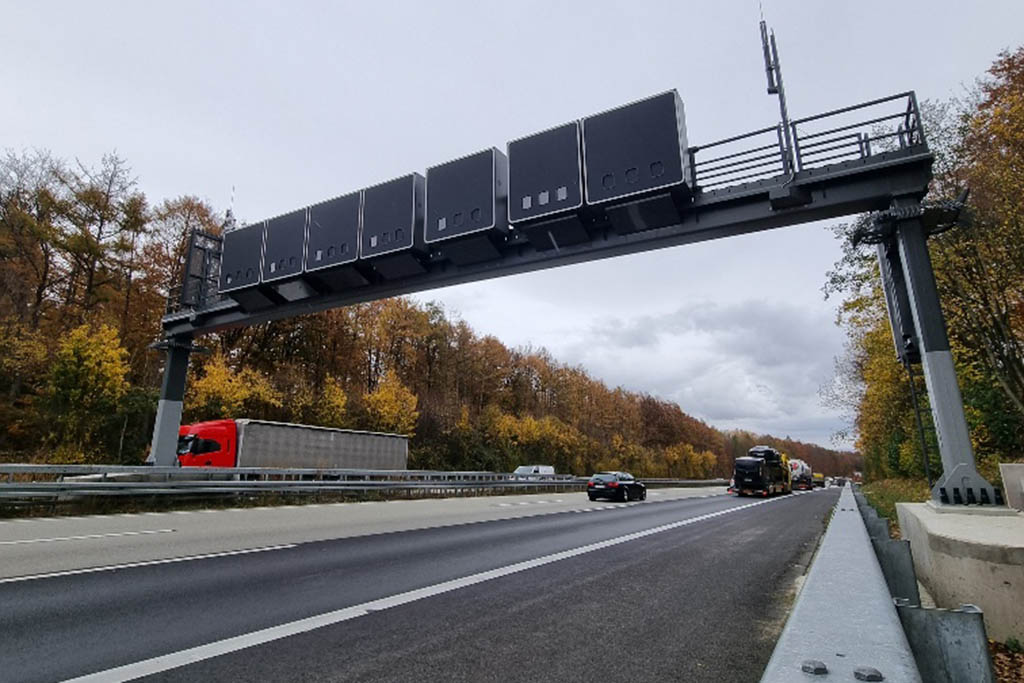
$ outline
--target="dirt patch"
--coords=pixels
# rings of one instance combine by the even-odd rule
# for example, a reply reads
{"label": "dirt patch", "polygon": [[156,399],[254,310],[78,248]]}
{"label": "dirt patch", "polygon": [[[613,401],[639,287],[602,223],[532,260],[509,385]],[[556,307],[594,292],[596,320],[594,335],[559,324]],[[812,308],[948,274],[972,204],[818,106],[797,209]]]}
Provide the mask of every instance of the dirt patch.
{"label": "dirt patch", "polygon": [[989,646],[996,680],[1000,683],[1024,683],[1024,650],[1012,651],[1004,644],[989,640]]}

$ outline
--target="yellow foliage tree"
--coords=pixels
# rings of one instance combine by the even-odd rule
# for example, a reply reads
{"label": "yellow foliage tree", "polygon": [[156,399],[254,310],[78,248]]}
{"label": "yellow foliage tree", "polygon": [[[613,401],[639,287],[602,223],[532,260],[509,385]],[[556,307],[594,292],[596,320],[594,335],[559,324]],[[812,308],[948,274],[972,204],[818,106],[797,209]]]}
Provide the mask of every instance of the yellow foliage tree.
{"label": "yellow foliage tree", "polygon": [[258,413],[267,407],[281,407],[281,398],[264,375],[250,368],[234,371],[223,354],[217,353],[206,362],[203,375],[192,382],[191,391],[187,393],[188,400],[186,411],[191,420],[200,420],[244,417],[253,412]]}
{"label": "yellow foliage tree", "polygon": [[365,402],[368,416],[372,424],[372,428],[382,431],[404,434],[410,437],[414,436],[416,423],[419,416],[417,409],[418,400],[416,395],[404,385],[393,371],[388,371],[378,384],[375,390],[365,396]]}
{"label": "yellow foliage tree", "polygon": [[52,426],[58,427],[52,436],[64,460],[81,461],[102,457],[100,442],[111,417],[117,414],[120,402],[128,388],[126,377],[128,371],[127,352],[121,345],[119,335],[114,328],[104,325],[94,328],[83,325],[74,329],[59,343],[50,372],[47,395]]}
{"label": "yellow foliage tree", "polygon": [[310,410],[311,422],[320,426],[340,428],[347,426],[347,395],[338,381],[332,377],[327,377]]}

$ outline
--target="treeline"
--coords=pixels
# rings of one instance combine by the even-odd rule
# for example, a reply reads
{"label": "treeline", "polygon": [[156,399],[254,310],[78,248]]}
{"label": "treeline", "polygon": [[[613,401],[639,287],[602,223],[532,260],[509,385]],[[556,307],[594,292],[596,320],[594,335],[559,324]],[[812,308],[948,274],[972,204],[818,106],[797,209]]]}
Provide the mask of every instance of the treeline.
{"label": "treeline", "polygon": [[[684,413],[677,405],[650,396],[607,387],[581,369],[557,362],[543,349],[510,349],[493,337],[479,335],[438,306],[398,298],[207,336],[196,341],[210,352],[192,355],[184,418],[191,421],[233,416],[399,432],[413,435],[410,466],[420,468],[508,471],[523,463],[552,464],[558,471],[582,474],[602,469],[626,469],[643,476],[698,478],[730,475],[733,457],[756,443],[770,443],[828,473],[848,473],[858,467],[856,457],[797,442],[737,432],[726,434]],[[0,364],[0,452],[9,460],[136,463],[145,457],[156,401],[161,355],[147,348],[159,335],[169,283],[179,280],[184,243],[191,229],[219,232],[225,219],[197,198],[185,197],[151,206],[139,190],[125,162],[111,155],[95,168],[61,162],[43,153],[7,154],[0,163]]]}
{"label": "treeline", "polygon": [[[925,103],[925,130],[936,159],[930,199],[954,199],[965,187],[970,189],[968,209],[950,231],[930,237],[929,246],[979,470],[993,482],[999,478],[997,462],[1021,459],[1024,443],[1024,119],[1024,47],[1000,56],[967,99]],[[838,362],[836,381],[828,397],[833,404],[849,410],[851,428],[865,461],[865,474],[870,478],[923,477],[922,447],[914,417],[910,379],[896,359],[873,247],[853,248],[848,238],[864,219],[837,229],[837,236],[844,240],[845,254],[830,276],[825,293],[843,296],[840,320],[848,335],[847,354]],[[926,445],[932,474],[942,472],[923,381],[918,370],[914,386],[924,413]]]}

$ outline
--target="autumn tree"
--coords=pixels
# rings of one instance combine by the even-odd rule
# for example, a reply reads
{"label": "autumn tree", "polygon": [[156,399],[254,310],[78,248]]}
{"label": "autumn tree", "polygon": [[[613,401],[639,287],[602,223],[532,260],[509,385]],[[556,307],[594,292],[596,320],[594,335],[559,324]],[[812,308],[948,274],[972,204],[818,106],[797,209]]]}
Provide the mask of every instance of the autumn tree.
{"label": "autumn tree", "polygon": [[980,82],[977,103],[947,126],[957,126],[960,138],[953,143],[953,165],[942,180],[947,187],[960,183],[971,190],[970,213],[964,224],[932,240],[932,251],[947,317],[953,332],[969,347],[979,350],[1013,408],[1024,418],[1024,47],[1013,53],[1003,53],[989,71],[989,78]]}
{"label": "autumn tree", "polygon": [[48,305],[61,276],[59,267],[57,215],[62,205],[57,182],[60,165],[47,152],[35,151],[20,156],[8,151],[0,161],[0,312],[32,330],[39,329],[44,309]]}
{"label": "autumn tree", "polygon": [[379,381],[375,389],[365,397],[366,411],[371,429],[378,431],[402,434],[412,437],[415,432],[416,422],[419,416],[416,395],[405,386],[393,370],[385,373],[384,377]]}
{"label": "autumn tree", "polygon": [[119,412],[120,402],[128,390],[126,353],[114,328],[104,325],[94,328],[84,324],[74,329],[59,345],[50,370],[48,392],[48,413],[53,429],[50,438],[58,447],[66,449],[71,460],[103,459],[105,454],[98,451],[103,444],[101,429],[109,424],[109,418]]}
{"label": "autumn tree", "polygon": [[188,419],[196,421],[240,417],[262,417],[268,408],[281,406],[279,395],[264,375],[250,368],[233,369],[224,355],[217,352],[202,367],[202,375],[190,382],[190,390],[186,397],[185,412]]}

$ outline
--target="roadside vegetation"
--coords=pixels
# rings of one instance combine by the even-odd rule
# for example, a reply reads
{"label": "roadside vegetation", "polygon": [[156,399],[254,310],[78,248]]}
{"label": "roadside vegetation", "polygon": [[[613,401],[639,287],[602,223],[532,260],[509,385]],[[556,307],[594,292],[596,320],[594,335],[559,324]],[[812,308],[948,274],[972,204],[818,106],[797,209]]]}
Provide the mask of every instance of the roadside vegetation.
{"label": "roadside vegetation", "polygon": [[903,502],[923,502],[928,500],[930,496],[930,490],[925,480],[921,479],[894,478],[873,481],[862,486],[861,489],[869,504],[873,506],[880,516],[888,518],[890,523],[890,529],[898,534],[899,528],[896,512],[896,503]]}
{"label": "roadside vegetation", "polygon": [[[965,188],[971,189],[967,209],[952,230],[930,237],[929,245],[979,471],[993,483],[999,484],[998,463],[1021,459],[1024,443],[1024,48],[1002,53],[984,78],[964,97],[945,102],[924,102],[925,130],[936,159],[930,199],[953,199]],[[864,458],[865,493],[882,514],[894,519],[894,502],[925,499],[924,450],[933,479],[942,472],[921,370],[911,379],[896,358],[873,245],[854,248],[848,239],[866,217],[835,229],[846,251],[829,276],[824,293],[843,298],[838,323],[847,333],[846,353],[837,363],[835,382],[824,391],[827,403],[846,409],[858,450]],[[913,411],[911,380],[921,407],[926,445],[922,446]]]}

